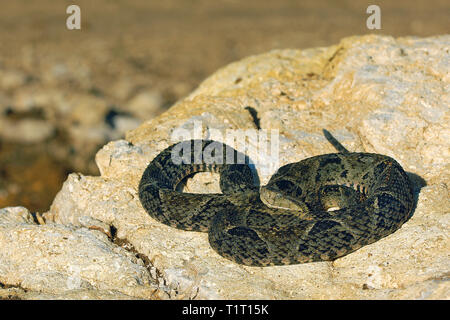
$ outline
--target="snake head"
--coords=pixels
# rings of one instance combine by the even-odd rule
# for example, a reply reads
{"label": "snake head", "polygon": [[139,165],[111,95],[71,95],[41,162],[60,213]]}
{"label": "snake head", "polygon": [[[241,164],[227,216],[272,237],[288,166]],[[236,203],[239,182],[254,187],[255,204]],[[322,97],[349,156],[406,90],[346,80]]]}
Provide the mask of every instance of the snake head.
{"label": "snake head", "polygon": [[308,210],[304,202],[299,199],[287,194],[279,189],[276,185],[267,185],[262,187],[261,186],[260,194],[260,198],[263,203],[267,206],[272,208],[289,210],[296,211],[305,212],[305,210]]}

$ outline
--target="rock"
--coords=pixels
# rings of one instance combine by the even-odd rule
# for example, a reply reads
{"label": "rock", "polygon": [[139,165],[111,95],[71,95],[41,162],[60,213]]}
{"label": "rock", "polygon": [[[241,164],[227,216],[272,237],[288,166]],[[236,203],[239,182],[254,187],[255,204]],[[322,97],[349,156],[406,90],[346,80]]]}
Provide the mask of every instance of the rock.
{"label": "rock", "polygon": [[[100,232],[85,228],[78,228],[58,224],[36,225],[28,211],[23,208],[7,208],[0,210],[0,243],[2,249],[0,253],[0,283],[22,290],[40,292],[50,295],[60,295],[68,293],[75,297],[81,297],[80,291],[89,291],[86,297],[103,297],[104,293],[95,294],[94,290],[110,290],[117,291],[118,297],[126,295],[133,297],[149,298],[155,289],[150,286],[151,277],[143,262],[128,251],[110,242],[106,236]],[[110,298],[116,297],[112,293],[108,293]]]}
{"label": "rock", "polygon": [[158,114],[162,112],[162,106],[164,101],[162,96],[160,92],[155,90],[147,90],[139,93],[132,98],[125,106],[125,110],[133,114],[138,118],[143,120],[151,118]]}
{"label": "rock", "polygon": [[20,87],[24,85],[28,80],[28,76],[23,72],[19,70],[5,70],[0,69],[0,89],[5,90],[12,90]]}
{"label": "rock", "polygon": [[49,122],[44,120],[36,119],[11,120],[4,118],[0,118],[0,137],[3,139],[14,142],[25,143],[37,143],[42,142],[51,137],[55,133],[55,129],[53,125]]}
{"label": "rock", "polygon": [[4,289],[0,288],[0,299],[4,299],[9,300],[13,299],[40,300],[123,300],[138,299],[135,297],[129,296],[117,291],[111,290],[98,290],[80,289],[65,291],[62,293],[52,293],[31,291],[18,288],[14,287]]}
{"label": "rock", "polygon": [[45,109],[48,115],[48,121],[58,126],[65,134],[70,142],[70,148],[65,148],[63,152],[56,150],[62,154],[58,157],[65,161],[69,161],[71,165],[81,171],[97,172],[92,160],[99,147],[110,140],[123,138],[126,131],[136,128],[142,121],[118,108],[107,99],[90,94],[74,91],[52,96],[53,101],[52,108]]}
{"label": "rock", "polygon": [[[115,242],[124,241],[147,262],[150,278],[157,279],[158,291],[172,298],[224,299],[448,299],[450,295],[448,277],[450,261],[448,187],[450,182],[448,158],[450,148],[449,129],[449,85],[450,57],[447,49],[450,42],[449,35],[426,38],[399,38],[371,36],[345,38],[336,46],[303,50],[277,50],[244,59],[224,67],[207,79],[193,92],[161,115],[128,132],[125,140],[110,142],[97,153],[96,160],[101,176],[95,178],[71,173],[44,218],[47,226],[34,226],[27,232],[35,237],[45,237],[46,228],[56,228],[59,234],[76,234],[74,243],[92,243],[94,252],[99,243],[108,247],[107,226],[115,231]],[[409,172],[417,197],[417,204],[413,216],[395,233],[335,261],[261,268],[241,266],[219,256],[209,246],[207,234],[174,229],[152,219],[143,209],[137,196],[137,187],[143,171],[149,162],[162,150],[178,140],[193,138],[213,138],[224,141],[234,134],[247,134],[248,146],[235,146],[254,160],[261,184],[265,184],[279,166],[316,155],[335,151],[322,135],[322,128],[328,129],[348,150],[384,153],[394,157]],[[7,284],[17,284],[19,278],[35,290],[51,276],[55,286],[59,289],[71,273],[60,271],[59,258],[48,255],[49,267],[27,278],[19,271],[9,273],[0,281]],[[130,289],[125,291],[113,281],[102,287],[86,274],[73,292],[98,292],[107,287],[133,297],[144,297]],[[197,175],[189,180],[185,189],[206,193],[217,187],[217,175]],[[1,252],[11,252],[10,246],[20,246],[24,240],[16,235],[16,243],[0,244]],[[267,149],[253,140],[254,136],[263,138],[273,149]],[[49,243],[41,249],[53,250]],[[53,278],[53,271],[64,275]],[[14,225],[18,233],[24,226]],[[33,242],[28,251],[40,243]]]}
{"label": "rock", "polygon": [[133,79],[122,77],[124,78],[120,78],[113,83],[110,94],[116,99],[120,101],[124,101],[130,98],[131,95],[137,90],[137,86],[135,82]]}
{"label": "rock", "polygon": [[112,125],[111,127],[115,130],[116,134],[116,139],[120,137],[123,137],[126,132],[132,130],[136,128],[140,125],[142,121],[132,116],[125,114],[121,115],[120,114],[112,118]]}
{"label": "rock", "polygon": [[47,88],[40,85],[30,85],[23,87],[15,92],[13,103],[10,107],[16,112],[29,112],[35,109],[41,109],[43,114],[47,115],[50,119],[48,120],[54,120],[54,115],[59,112],[54,109],[61,105],[60,101],[64,98],[64,93],[54,88]]}
{"label": "rock", "polygon": [[70,94],[60,101],[61,105],[59,109],[67,112],[68,119],[73,123],[79,124],[81,126],[94,126],[100,124],[104,122],[104,115],[109,111],[109,107],[108,102],[103,99],[87,94]]}
{"label": "rock", "polygon": [[0,112],[3,113],[4,113],[11,104],[11,99],[6,95],[2,92],[0,92]]}
{"label": "rock", "polygon": [[50,55],[44,60],[43,58],[39,76],[40,80],[46,85],[54,86],[63,83],[79,86],[86,89],[92,86],[91,67],[86,60],[79,56],[67,56],[62,59],[52,55]]}
{"label": "rock", "polygon": [[4,224],[25,223],[33,223],[33,218],[29,211],[26,208],[22,207],[8,207],[10,208],[6,208],[0,209],[0,223]]}

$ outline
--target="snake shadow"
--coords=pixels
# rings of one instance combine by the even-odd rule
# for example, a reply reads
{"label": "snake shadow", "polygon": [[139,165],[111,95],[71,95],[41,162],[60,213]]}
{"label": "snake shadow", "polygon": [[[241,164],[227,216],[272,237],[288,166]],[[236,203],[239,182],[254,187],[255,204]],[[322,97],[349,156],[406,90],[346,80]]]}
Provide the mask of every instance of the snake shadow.
{"label": "snake shadow", "polygon": [[414,200],[413,203],[413,207],[408,218],[408,220],[414,215],[417,205],[420,192],[423,187],[427,186],[427,184],[425,180],[420,176],[416,174],[411,172],[405,171],[410,181],[413,191]]}

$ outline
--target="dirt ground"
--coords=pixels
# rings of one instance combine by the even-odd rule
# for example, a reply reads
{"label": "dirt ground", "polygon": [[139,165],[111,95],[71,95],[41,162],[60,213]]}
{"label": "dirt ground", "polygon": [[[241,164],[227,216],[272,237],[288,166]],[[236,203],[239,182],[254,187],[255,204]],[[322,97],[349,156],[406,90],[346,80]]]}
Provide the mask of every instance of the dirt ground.
{"label": "dirt ground", "polygon": [[[271,1],[255,0],[240,1],[178,0],[160,1],[138,0],[98,0],[92,1],[17,0],[0,2],[0,69],[18,70],[26,75],[26,86],[33,85],[61,90],[82,92],[118,105],[126,104],[133,94],[146,87],[160,92],[162,98],[161,109],[166,108],[187,94],[209,75],[222,66],[244,57],[278,48],[303,48],[333,45],[343,37],[371,33],[398,36],[429,36],[449,33],[450,2],[446,0],[357,1],[315,0],[296,1],[292,0]],[[64,129],[64,119],[56,119],[60,124],[52,136],[39,143],[23,143],[0,137],[0,207],[22,205],[33,211],[46,211],[69,172],[78,171],[88,174],[97,174],[93,159],[95,152],[82,154],[83,161],[75,163],[71,160],[79,151],[71,145],[76,143],[73,136],[69,140]],[[80,75],[56,83],[40,81],[47,78],[46,71],[67,61]],[[66,27],[66,7],[74,3],[81,7],[81,30],[68,31]],[[366,26],[366,9],[372,3],[381,7],[381,30],[368,30]],[[19,96],[24,85],[12,89],[0,88],[0,93],[8,98]],[[11,105],[1,109],[20,118],[24,114],[16,112],[11,98]],[[117,83],[123,83],[133,89],[118,90]],[[154,117],[157,113],[148,113],[148,118]]]}

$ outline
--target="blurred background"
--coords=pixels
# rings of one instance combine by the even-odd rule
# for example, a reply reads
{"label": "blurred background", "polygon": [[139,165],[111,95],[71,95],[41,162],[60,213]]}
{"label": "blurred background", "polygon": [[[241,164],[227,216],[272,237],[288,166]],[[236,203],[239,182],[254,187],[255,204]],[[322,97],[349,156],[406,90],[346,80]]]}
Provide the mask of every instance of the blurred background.
{"label": "blurred background", "polygon": [[[158,115],[191,91],[203,80],[217,69],[241,58],[279,48],[305,48],[337,44],[342,37],[372,33],[395,36],[429,36],[449,33],[450,0],[355,1],[351,0],[280,0],[276,1],[254,0],[95,0],[86,1],[38,0],[1,0],[0,5],[0,207],[22,205],[35,212],[46,212],[68,173],[76,171],[91,175],[99,174],[94,162],[95,152],[108,141],[123,138],[125,132]],[[371,3],[381,7],[381,30],[370,30],[366,28],[367,8]],[[81,9],[81,30],[66,29],[67,7],[76,3]]]}

